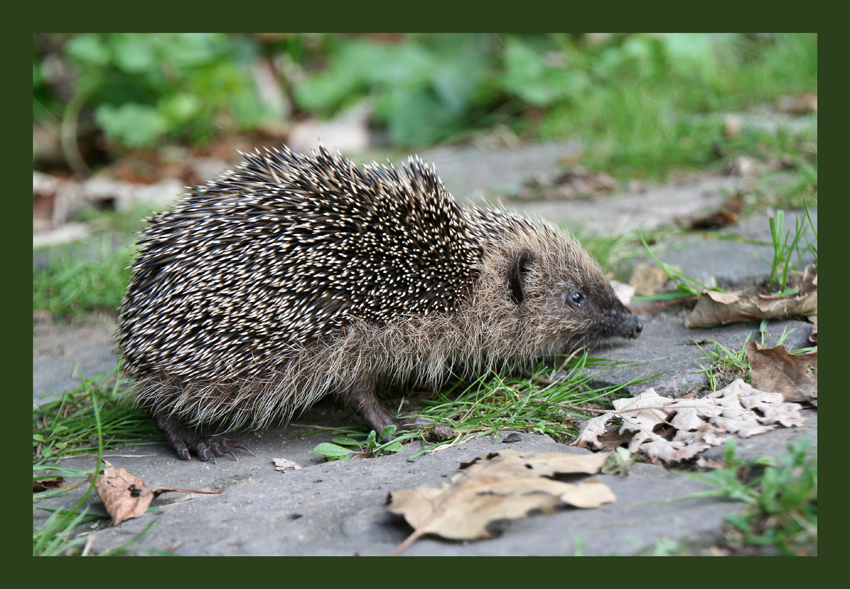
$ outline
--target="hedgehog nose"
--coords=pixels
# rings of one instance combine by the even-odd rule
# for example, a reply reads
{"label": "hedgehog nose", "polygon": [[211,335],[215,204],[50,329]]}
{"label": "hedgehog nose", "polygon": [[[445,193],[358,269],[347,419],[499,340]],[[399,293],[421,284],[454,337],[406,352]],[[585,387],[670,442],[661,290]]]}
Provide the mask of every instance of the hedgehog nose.
{"label": "hedgehog nose", "polygon": [[632,339],[636,339],[642,333],[643,327],[642,323],[639,319],[635,317],[635,324],[631,332],[630,337]]}

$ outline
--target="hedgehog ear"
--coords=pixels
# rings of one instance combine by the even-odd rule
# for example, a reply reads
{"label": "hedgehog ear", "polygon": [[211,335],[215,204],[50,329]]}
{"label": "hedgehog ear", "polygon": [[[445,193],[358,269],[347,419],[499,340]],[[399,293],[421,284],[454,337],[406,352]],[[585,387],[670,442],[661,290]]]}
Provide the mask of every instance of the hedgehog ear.
{"label": "hedgehog ear", "polygon": [[528,250],[522,250],[511,263],[508,270],[507,280],[512,300],[518,305],[522,303],[525,297],[524,286],[528,271],[533,259],[532,253]]}

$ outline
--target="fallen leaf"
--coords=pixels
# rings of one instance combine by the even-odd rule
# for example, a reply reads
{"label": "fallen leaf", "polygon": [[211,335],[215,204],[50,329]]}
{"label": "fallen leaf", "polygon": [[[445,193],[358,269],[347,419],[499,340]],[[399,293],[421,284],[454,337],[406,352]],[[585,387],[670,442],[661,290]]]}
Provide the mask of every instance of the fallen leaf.
{"label": "fallen leaf", "polygon": [[585,508],[592,508],[617,499],[608,487],[594,480],[572,483],[557,480],[558,475],[594,474],[599,472],[608,455],[604,453],[581,455],[556,452],[540,453],[522,453],[510,450],[502,450],[477,457],[468,463],[460,464],[461,471],[439,488],[426,486],[390,492],[386,512],[402,516],[415,530],[392,554],[398,554],[418,538],[426,534],[435,534],[447,539],[468,540],[495,536],[490,526],[496,521],[521,518],[533,511],[551,512],[563,505]]}
{"label": "fallen leaf", "polygon": [[648,440],[655,440],[658,436],[652,432],[655,427],[666,423],[667,414],[664,410],[665,406],[674,402],[673,399],[658,396],[652,388],[631,399],[618,399],[613,402],[615,410],[622,421],[622,425],[619,430],[620,434],[631,432],[635,434],[629,445],[629,450],[634,453],[641,444]]}
{"label": "fallen leaf", "polygon": [[810,354],[789,354],[783,345],[770,348],[764,348],[754,342],[747,342],[745,349],[751,368],[752,385],[760,390],[780,393],[786,402],[809,402],[817,406],[817,355],[816,351]]}
{"label": "fallen leaf", "polygon": [[286,472],[291,470],[300,469],[300,465],[290,460],[283,458],[273,458],[272,460],[275,466],[275,469],[280,472]]}
{"label": "fallen leaf", "polygon": [[571,444],[576,446],[595,450],[600,448],[603,444],[600,439],[607,431],[607,424],[609,420],[615,417],[612,412],[606,412],[600,416],[583,422],[579,427],[579,437]]}
{"label": "fallen leaf", "polygon": [[810,322],[813,323],[813,328],[811,333],[808,339],[811,343],[817,344],[817,315],[813,315],[809,317]]}
{"label": "fallen leaf", "polygon": [[611,192],[617,185],[615,179],[607,173],[594,173],[580,166],[572,166],[554,178],[542,176],[526,181],[516,196],[521,200],[569,200],[593,198]]}
{"label": "fallen leaf", "polygon": [[[733,435],[744,438],[771,430],[778,426],[791,427],[801,426],[804,418],[799,412],[800,404],[785,403],[782,394],[758,390],[738,379],[725,388],[699,399],[683,398],[676,400],[659,396],[652,388],[631,399],[618,399],[613,402],[615,409],[582,424],[579,436],[572,444],[580,447],[597,448],[602,445],[600,438],[607,434],[606,423],[616,418],[623,420],[620,433],[632,434],[628,448],[631,453],[644,452],[652,461],[677,462],[691,458],[709,447],[723,444]],[[676,431],[671,440],[669,434],[661,435],[665,429]]]}
{"label": "fallen leaf", "polygon": [[[635,291],[647,296],[651,296],[665,290],[665,287],[672,282],[667,274],[655,264],[640,263],[633,270],[628,283],[633,286]],[[682,271],[681,267],[674,266],[674,269]]]}
{"label": "fallen leaf", "polygon": [[725,462],[715,460],[710,458],[700,457],[696,462],[696,466],[703,468],[719,469],[725,466]]}
{"label": "fallen leaf", "polygon": [[616,501],[616,496],[608,486],[594,479],[590,479],[584,482],[570,485],[560,496],[560,502],[579,508],[594,508],[606,503],[611,503]]}
{"label": "fallen leaf", "polygon": [[737,223],[739,215],[743,207],[744,203],[740,193],[736,193],[722,205],[721,209],[706,215],[685,220],[683,223],[686,227],[699,230],[714,229],[720,228]]}
{"label": "fallen leaf", "polygon": [[808,93],[798,96],[782,96],[777,99],[776,109],[780,112],[795,115],[802,115],[811,112],[817,112],[817,95],[812,93]]}
{"label": "fallen leaf", "polygon": [[33,481],[33,493],[41,492],[60,488],[65,485],[65,477],[51,477],[53,478],[42,479],[37,481]]}
{"label": "fallen leaf", "polygon": [[786,318],[794,316],[817,314],[817,292],[788,297],[776,297],[759,295],[754,297],[741,296],[713,291],[700,294],[695,307],[686,318],[685,324],[688,328],[730,324],[737,322],[770,318]]}
{"label": "fallen leaf", "polygon": [[618,298],[625,306],[629,306],[632,298],[635,294],[635,289],[633,286],[615,280],[611,280],[610,283],[614,291]]}
{"label": "fallen leaf", "polygon": [[628,475],[635,460],[633,455],[626,449],[621,447],[617,447],[609,455],[609,457],[604,464],[601,472],[604,474],[615,474],[619,476],[626,476]]}
{"label": "fallen leaf", "polygon": [[221,492],[203,491],[165,487],[148,488],[145,483],[122,468],[112,467],[109,462],[104,461],[104,465],[108,466],[98,478],[96,486],[97,492],[113,520],[113,524],[117,525],[128,519],[139,517],[144,514],[153,499],[163,493],[168,492],[175,492],[209,494],[217,494]]}

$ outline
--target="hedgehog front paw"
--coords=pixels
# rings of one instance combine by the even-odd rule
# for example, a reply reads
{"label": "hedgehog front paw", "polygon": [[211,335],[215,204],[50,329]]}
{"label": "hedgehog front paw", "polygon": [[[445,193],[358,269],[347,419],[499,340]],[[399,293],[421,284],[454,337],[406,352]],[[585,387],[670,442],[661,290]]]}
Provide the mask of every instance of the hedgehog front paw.
{"label": "hedgehog front paw", "polygon": [[201,434],[175,417],[156,411],[150,411],[151,415],[155,424],[164,434],[181,459],[190,460],[192,452],[202,461],[212,460],[216,464],[216,458],[222,456],[226,453],[231,455],[234,460],[239,459],[232,451],[237,448],[243,449],[256,456],[249,447],[239,442],[227,439],[217,435],[205,435]]}
{"label": "hedgehog front paw", "polygon": [[207,461],[211,459],[215,464],[217,462],[216,458],[222,456],[226,453],[230,455],[233,459],[238,461],[238,457],[232,451],[237,448],[243,449],[256,456],[249,447],[237,441],[231,440],[215,435],[207,436],[196,436],[191,441],[183,440],[184,443],[182,448],[177,450],[182,460],[190,460],[190,455],[187,446],[196,454],[201,461]]}

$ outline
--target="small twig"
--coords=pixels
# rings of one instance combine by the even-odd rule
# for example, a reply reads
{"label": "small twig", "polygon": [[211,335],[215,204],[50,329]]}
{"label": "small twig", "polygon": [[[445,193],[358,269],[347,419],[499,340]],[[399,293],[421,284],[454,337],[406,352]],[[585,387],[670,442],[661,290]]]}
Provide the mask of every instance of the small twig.
{"label": "small twig", "polygon": [[95,532],[90,533],[87,538],[86,543],[82,552],[81,556],[88,556],[90,552],[92,544],[96,534],[96,530]]}
{"label": "small twig", "polygon": [[678,299],[673,301],[669,301],[657,303],[650,305],[633,309],[631,309],[632,313],[636,313],[654,309],[666,306],[696,301],[698,297],[687,297],[689,298]]}
{"label": "small twig", "polygon": [[60,142],[63,154],[67,163],[77,177],[85,177],[89,175],[90,170],[80,154],[77,143],[77,124],[80,113],[87,99],[87,93],[81,90],[77,90],[67,104],[64,112],[60,129]]}
{"label": "small twig", "polygon": [[330,427],[326,426],[314,425],[294,423],[289,423],[288,426],[307,428],[317,429],[321,430],[332,431],[340,429],[339,425]]}
{"label": "small twig", "polygon": [[579,352],[584,350],[584,347],[579,347],[570,354],[558,369],[555,373],[556,374],[559,372],[563,371],[566,366]]}
{"label": "small twig", "polygon": [[[533,374],[524,369],[521,371],[521,375],[545,386],[556,384],[563,381],[563,379],[557,380],[552,380],[539,376]],[[563,371],[567,364],[580,352],[584,350],[584,347],[579,347],[570,354],[558,369],[553,372],[557,375],[559,372]]]}

